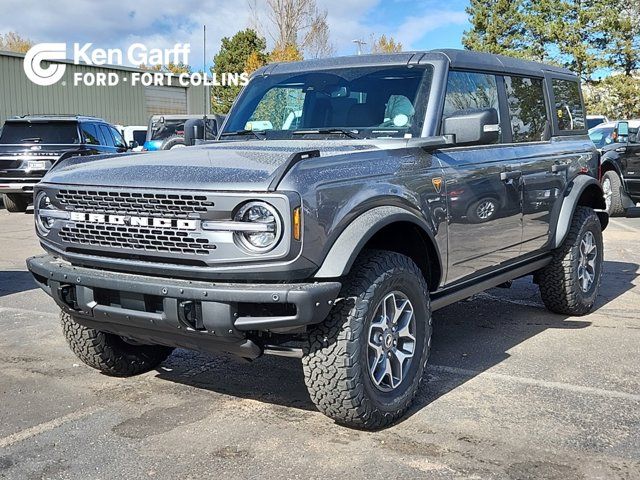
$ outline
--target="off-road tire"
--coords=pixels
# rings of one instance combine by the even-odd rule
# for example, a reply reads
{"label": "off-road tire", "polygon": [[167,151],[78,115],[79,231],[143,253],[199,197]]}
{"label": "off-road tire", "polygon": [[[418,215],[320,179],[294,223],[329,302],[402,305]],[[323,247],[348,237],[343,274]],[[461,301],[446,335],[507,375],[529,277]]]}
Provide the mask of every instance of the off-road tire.
{"label": "off-road tire", "polygon": [[185,142],[184,137],[176,135],[169,137],[162,143],[160,150],[170,150],[177,147],[178,148],[186,146]]}
{"label": "off-road tire", "polygon": [[618,174],[615,171],[611,170],[604,173],[602,179],[603,185],[606,179],[610,182],[611,188],[611,204],[608,210],[609,215],[613,217],[618,216],[622,216],[625,212],[623,201],[623,197],[622,182]]}
{"label": "off-road tire", "polygon": [[[547,309],[556,313],[574,316],[584,315],[590,312],[594,305],[597,297],[602,270],[603,256],[603,244],[601,226],[599,219],[594,210],[588,207],[577,206],[567,236],[561,246],[554,251],[552,261],[534,275],[539,287],[542,299]],[[587,292],[583,292],[578,279],[578,268],[580,260],[580,242],[587,231],[592,231],[597,249],[595,276],[593,283]]]}
{"label": "off-road tire", "polygon": [[[403,415],[412,402],[419,388],[430,350],[432,326],[428,289],[422,273],[413,261],[404,255],[387,251],[371,250],[363,252],[345,278],[339,299],[327,319],[310,330],[308,344],[304,349],[303,366],[305,380],[311,399],[320,411],[341,424],[356,428],[379,429],[389,425]],[[370,377],[367,356],[369,327],[377,307],[388,292],[401,292],[412,302],[416,323],[416,340],[414,356],[401,383],[393,391],[385,392],[377,389]]]}
{"label": "off-road tire", "polygon": [[169,347],[154,345],[135,345],[128,343],[118,336],[113,334],[103,332],[78,324],[71,315],[61,311],[61,322],[64,335],[71,349],[82,362],[108,375],[124,377],[140,374],[153,369],[168,357],[173,349]]}
{"label": "off-road tire", "polygon": [[22,194],[3,194],[3,202],[8,212],[15,213],[21,213],[26,212],[27,208],[29,204],[29,196]]}

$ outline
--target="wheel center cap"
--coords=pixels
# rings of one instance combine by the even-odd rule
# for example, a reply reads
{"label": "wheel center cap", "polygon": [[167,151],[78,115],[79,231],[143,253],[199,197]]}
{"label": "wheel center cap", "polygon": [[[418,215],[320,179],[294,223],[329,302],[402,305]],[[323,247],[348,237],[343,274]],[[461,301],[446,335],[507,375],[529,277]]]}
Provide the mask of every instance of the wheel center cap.
{"label": "wheel center cap", "polygon": [[384,344],[386,348],[391,348],[393,344],[393,335],[390,333],[386,333],[384,339]]}

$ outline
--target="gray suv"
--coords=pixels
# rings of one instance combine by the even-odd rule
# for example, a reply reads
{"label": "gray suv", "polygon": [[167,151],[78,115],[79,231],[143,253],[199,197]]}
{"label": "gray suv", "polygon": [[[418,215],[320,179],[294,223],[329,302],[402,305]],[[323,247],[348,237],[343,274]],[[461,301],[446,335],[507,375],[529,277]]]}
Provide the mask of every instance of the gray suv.
{"label": "gray suv", "polygon": [[127,376],[153,369],[177,347],[213,352],[226,351],[251,360],[267,353],[301,358],[310,396],[320,410],[343,425],[379,429],[402,417],[417,392],[429,354],[434,310],[521,276],[532,275],[549,310],[566,315],[584,315],[594,307],[601,276],[603,257],[602,230],[609,222],[598,177],[598,153],[587,135],[584,108],[578,78],[565,69],[494,55],[448,50],[318,60],[267,66],[257,71],[236,101],[216,141],[185,149],[106,159],[71,158],[56,165],[35,189],[35,224],[46,255],[28,259],[28,266],[39,285],[61,306],[63,331],[73,351],[87,364],[110,375]]}

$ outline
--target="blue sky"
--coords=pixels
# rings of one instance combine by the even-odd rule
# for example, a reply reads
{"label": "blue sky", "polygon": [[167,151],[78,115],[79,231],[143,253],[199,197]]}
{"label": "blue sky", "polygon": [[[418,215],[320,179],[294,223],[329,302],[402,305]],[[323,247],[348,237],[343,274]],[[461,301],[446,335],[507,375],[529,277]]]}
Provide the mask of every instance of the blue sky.
{"label": "blue sky", "polygon": [[[202,24],[206,23],[208,31],[207,50],[210,58],[219,49],[221,37],[232,35],[250,24],[249,1],[255,2],[261,21],[261,29],[269,44],[273,43],[272,29],[266,13],[266,0],[138,0],[134,2],[109,0],[0,0],[0,32],[16,31],[37,42],[92,42],[98,48],[126,48],[134,42],[142,42],[150,48],[167,48],[176,43],[192,43],[190,62],[196,69],[202,66]],[[372,35],[389,34],[401,42],[406,49],[460,48],[462,35],[468,24],[465,9],[469,0],[316,0],[320,8],[327,9],[332,42],[338,55],[355,54],[356,47],[351,40],[358,38],[370,42]]]}

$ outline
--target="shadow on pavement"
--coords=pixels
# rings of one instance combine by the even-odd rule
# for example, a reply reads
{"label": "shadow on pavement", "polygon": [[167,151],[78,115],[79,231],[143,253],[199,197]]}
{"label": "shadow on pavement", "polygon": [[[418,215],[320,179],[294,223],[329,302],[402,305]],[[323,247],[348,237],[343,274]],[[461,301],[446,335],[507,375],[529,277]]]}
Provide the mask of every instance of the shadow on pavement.
{"label": "shadow on pavement", "polygon": [[[434,329],[431,355],[423,384],[405,420],[427,405],[487,370],[509,358],[509,350],[521,343],[549,329],[580,329],[590,327],[591,321],[577,317],[569,318],[549,312],[544,308],[536,286],[528,277],[515,281],[511,290],[495,289],[449,306],[434,313]],[[225,355],[212,356],[178,349],[158,371],[158,377],[170,381],[224,394],[297,409],[315,410],[305,388],[301,364],[298,360],[278,357],[262,357],[251,363]],[[606,261],[600,296],[595,308],[600,308],[633,288],[633,281],[638,275],[638,264]],[[444,368],[459,371],[463,374],[441,376],[438,372]]]}
{"label": "shadow on pavement", "polygon": [[38,288],[31,274],[27,271],[18,271],[7,270],[3,271],[0,271],[0,297],[1,297],[25,291],[33,290]]}

